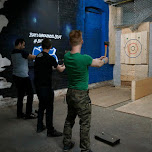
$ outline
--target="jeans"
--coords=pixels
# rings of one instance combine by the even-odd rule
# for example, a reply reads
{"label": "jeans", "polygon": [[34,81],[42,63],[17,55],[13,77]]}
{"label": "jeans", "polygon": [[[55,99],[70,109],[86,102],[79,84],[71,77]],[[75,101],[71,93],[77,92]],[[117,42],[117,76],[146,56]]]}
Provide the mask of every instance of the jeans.
{"label": "jeans", "polygon": [[30,78],[29,77],[21,78],[23,77],[18,77],[14,75],[13,74],[13,79],[15,83],[17,90],[17,95],[18,93],[17,98],[18,98],[17,101],[17,115],[18,117],[22,115],[23,111],[23,99],[26,94],[27,96],[26,111],[26,115],[29,116],[32,112],[33,96],[33,90]]}
{"label": "jeans", "polygon": [[53,107],[54,99],[54,91],[51,87],[47,87],[48,86],[44,87],[36,87],[36,91],[39,101],[38,117],[37,128],[42,128],[43,124],[44,110],[46,110],[46,127],[48,131],[50,131],[54,130],[53,123],[53,113],[54,105]]}

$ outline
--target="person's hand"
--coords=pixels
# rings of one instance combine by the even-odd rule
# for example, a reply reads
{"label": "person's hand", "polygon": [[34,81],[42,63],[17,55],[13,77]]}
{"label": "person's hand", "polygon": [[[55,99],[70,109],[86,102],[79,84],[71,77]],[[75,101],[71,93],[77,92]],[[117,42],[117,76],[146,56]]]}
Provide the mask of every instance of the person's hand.
{"label": "person's hand", "polygon": [[65,69],[65,65],[63,64],[62,65],[58,65],[57,68],[57,69],[59,72],[63,72]]}
{"label": "person's hand", "polygon": [[106,58],[106,56],[102,56],[98,59],[103,60],[101,59]]}
{"label": "person's hand", "polygon": [[63,64],[60,66],[65,69],[65,65]]}
{"label": "person's hand", "polygon": [[64,63],[61,65],[62,67],[65,66]]}
{"label": "person's hand", "polygon": [[104,60],[105,64],[108,63],[108,59],[109,58],[105,57],[101,59]]}

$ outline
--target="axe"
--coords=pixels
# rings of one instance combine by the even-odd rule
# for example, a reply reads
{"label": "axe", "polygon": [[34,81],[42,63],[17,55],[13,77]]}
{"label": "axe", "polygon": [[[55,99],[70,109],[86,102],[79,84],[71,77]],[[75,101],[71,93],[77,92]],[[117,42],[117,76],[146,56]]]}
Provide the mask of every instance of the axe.
{"label": "axe", "polygon": [[107,41],[104,42],[105,48],[105,55],[103,56],[107,56],[107,47],[109,46],[109,42]]}

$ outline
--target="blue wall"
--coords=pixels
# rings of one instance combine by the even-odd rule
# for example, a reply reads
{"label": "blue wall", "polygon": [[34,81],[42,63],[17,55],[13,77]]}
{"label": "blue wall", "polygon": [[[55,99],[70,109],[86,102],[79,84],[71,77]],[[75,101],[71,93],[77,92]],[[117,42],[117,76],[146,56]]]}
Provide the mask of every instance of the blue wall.
{"label": "blue wall", "polygon": [[[108,41],[108,33],[109,25],[108,27],[109,15],[109,8],[107,4],[102,0],[79,0],[79,5],[77,17],[77,29],[79,29],[82,31],[83,35],[84,43],[82,49],[82,54],[88,54],[94,58],[97,58],[104,55],[105,50],[104,43],[106,41]],[[113,65],[111,65],[107,64],[100,68],[89,67],[89,77],[90,75],[89,83],[94,83],[103,81],[112,80],[113,78]],[[94,13],[86,12],[86,8],[94,8],[100,13]],[[102,25],[100,27],[99,23],[100,24]],[[96,15],[91,15],[94,14]],[[108,57],[108,52],[107,55]],[[100,29],[101,27],[101,31]],[[100,34],[101,32],[101,36]]]}
{"label": "blue wall", "polygon": [[[11,51],[14,47],[14,42],[16,38],[23,37],[26,42],[26,50],[30,53],[32,53],[33,48],[40,45],[37,40],[42,40],[42,37],[30,37],[30,32],[34,33],[55,34],[63,35],[61,39],[51,38],[52,44],[57,50],[57,54],[60,65],[63,61],[63,58],[66,50],[70,50],[71,48],[69,44],[69,38],[68,33],[73,29],[79,29],[83,32],[84,44],[82,49],[82,53],[90,54],[93,58],[99,57],[104,54],[104,41],[108,41],[108,26],[109,14],[108,5],[102,0],[57,0],[59,1],[51,0],[33,0],[35,1],[27,0],[22,0],[23,8],[17,5],[21,0],[7,0],[3,8],[0,8],[0,14],[5,16],[8,20],[8,24],[0,33],[0,45],[1,49],[0,53],[4,59],[4,56],[10,60]],[[99,82],[113,79],[113,66],[108,64],[100,68],[96,68],[90,67],[89,69],[90,79],[89,83]],[[56,89],[67,88],[67,76],[66,71],[62,73],[53,72],[53,87],[56,91]],[[0,72],[0,77],[5,78],[7,82],[13,83],[12,76],[12,66],[7,66],[4,71]],[[10,96],[15,98],[16,94],[16,89],[15,85],[12,85],[11,88],[7,88],[1,89],[0,94],[4,97]],[[31,79],[33,79],[33,61],[29,62],[30,74]],[[3,21],[0,25],[3,25]]]}

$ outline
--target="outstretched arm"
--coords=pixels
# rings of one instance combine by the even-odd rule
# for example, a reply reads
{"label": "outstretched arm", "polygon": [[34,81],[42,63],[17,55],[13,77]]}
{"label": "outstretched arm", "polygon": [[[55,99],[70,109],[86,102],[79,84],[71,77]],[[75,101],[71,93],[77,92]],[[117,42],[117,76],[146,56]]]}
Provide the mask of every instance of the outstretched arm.
{"label": "outstretched arm", "polygon": [[107,63],[108,62],[108,58],[104,56],[99,57],[101,58],[93,59],[93,60],[91,65],[89,66],[94,67],[100,67]]}

